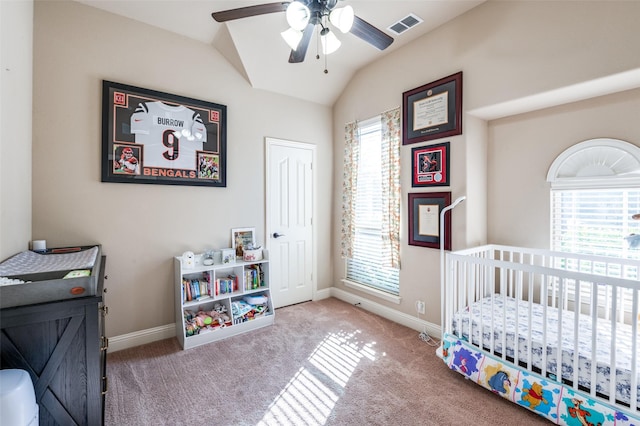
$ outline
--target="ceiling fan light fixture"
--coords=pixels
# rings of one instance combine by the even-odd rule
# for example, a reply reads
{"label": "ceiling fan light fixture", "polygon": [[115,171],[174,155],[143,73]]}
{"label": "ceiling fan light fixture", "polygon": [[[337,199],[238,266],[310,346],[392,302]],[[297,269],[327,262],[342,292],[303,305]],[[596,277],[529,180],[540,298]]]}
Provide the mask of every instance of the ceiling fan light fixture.
{"label": "ceiling fan light fixture", "polygon": [[321,38],[322,48],[323,54],[328,55],[336,51],[341,45],[340,41],[332,32],[325,28],[322,32]]}
{"label": "ceiling fan light fixture", "polygon": [[350,31],[353,25],[354,19],[354,12],[353,8],[349,5],[341,8],[337,8],[331,11],[329,15],[329,21],[343,33],[346,33]]}
{"label": "ceiling fan light fixture", "polygon": [[289,29],[281,33],[282,37],[292,50],[296,50],[303,36],[303,33],[293,28],[289,28]]}
{"label": "ceiling fan light fixture", "polygon": [[298,1],[294,1],[289,4],[286,10],[286,18],[289,25],[294,29],[300,31],[304,30],[308,23],[310,19],[310,11],[308,7],[304,4]]}

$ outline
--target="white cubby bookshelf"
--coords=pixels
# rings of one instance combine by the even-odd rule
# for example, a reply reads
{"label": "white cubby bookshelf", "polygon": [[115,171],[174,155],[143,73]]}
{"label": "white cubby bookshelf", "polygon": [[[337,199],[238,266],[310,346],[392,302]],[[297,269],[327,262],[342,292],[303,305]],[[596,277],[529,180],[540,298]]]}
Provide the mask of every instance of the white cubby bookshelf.
{"label": "white cubby bookshelf", "polygon": [[[174,257],[175,285],[175,295],[176,335],[183,349],[187,349],[273,324],[275,318],[269,285],[269,271],[268,252],[263,250],[263,259],[249,262],[238,258],[235,263],[203,265],[203,255],[195,255],[195,266],[185,269],[181,256]],[[194,318],[200,310],[209,314],[216,310],[207,320],[205,315],[198,319]]]}

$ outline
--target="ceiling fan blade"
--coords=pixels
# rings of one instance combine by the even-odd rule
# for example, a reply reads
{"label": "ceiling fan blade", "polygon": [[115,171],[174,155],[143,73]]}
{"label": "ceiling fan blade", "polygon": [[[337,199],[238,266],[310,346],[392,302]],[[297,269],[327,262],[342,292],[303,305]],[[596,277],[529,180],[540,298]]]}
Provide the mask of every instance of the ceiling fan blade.
{"label": "ceiling fan blade", "polygon": [[386,49],[394,40],[393,38],[357,16],[355,15],[353,25],[350,31],[351,33],[372,45],[380,50]]}
{"label": "ceiling fan blade", "polygon": [[315,24],[309,23],[305,29],[301,40],[296,50],[291,51],[288,63],[298,63],[303,62],[314,30]]}
{"label": "ceiling fan blade", "polygon": [[213,19],[218,22],[224,22],[232,20],[255,16],[265,14],[280,12],[284,12],[289,4],[289,2],[278,2],[276,3],[271,3],[251,6],[227,10],[226,11],[214,12],[212,14]]}

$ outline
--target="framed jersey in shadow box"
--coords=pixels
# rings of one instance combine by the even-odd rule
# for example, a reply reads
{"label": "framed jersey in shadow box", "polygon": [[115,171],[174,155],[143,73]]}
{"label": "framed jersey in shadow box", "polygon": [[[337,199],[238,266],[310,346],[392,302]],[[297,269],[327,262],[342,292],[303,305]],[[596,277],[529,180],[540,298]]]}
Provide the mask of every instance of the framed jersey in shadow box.
{"label": "framed jersey in shadow box", "polygon": [[444,143],[421,147],[412,148],[412,187],[431,186],[444,186],[449,185],[449,171],[450,167],[449,152],[450,142],[444,142]]}
{"label": "framed jersey in shadow box", "polygon": [[104,80],[103,85],[102,135],[102,182],[206,186],[226,187],[226,106],[210,102],[112,82]]}

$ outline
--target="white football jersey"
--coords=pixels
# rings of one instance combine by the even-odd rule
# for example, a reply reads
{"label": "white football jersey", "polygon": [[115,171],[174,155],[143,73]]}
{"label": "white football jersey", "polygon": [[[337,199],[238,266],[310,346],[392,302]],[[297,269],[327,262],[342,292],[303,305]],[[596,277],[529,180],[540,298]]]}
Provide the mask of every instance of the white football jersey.
{"label": "white football jersey", "polygon": [[171,106],[158,101],[140,103],[131,117],[131,133],[135,135],[135,142],[144,146],[142,163],[143,167],[156,167],[163,168],[197,170],[196,151],[203,149],[203,144],[207,139],[207,132],[199,113],[184,106]]}

